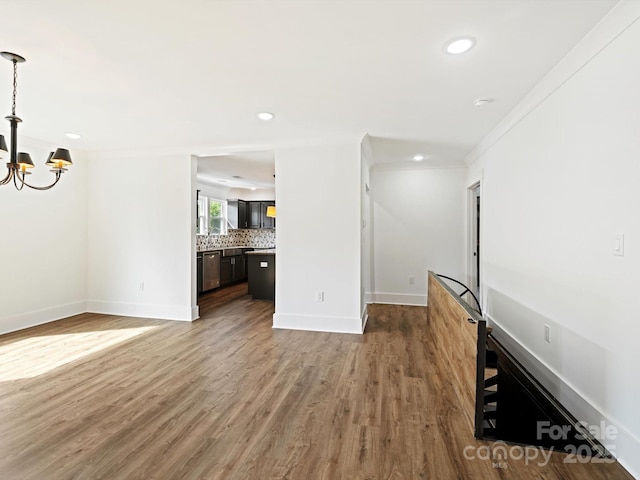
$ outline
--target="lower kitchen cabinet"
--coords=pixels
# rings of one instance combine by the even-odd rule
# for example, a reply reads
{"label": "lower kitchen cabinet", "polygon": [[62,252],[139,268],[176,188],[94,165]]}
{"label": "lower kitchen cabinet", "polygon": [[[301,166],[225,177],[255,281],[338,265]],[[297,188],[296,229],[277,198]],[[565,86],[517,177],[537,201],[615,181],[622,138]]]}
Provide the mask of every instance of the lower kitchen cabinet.
{"label": "lower kitchen cabinet", "polygon": [[251,253],[248,259],[248,290],[253,299],[275,300],[275,254],[271,254]]}
{"label": "lower kitchen cabinet", "polygon": [[220,271],[220,282],[221,286],[229,285],[229,284],[245,280],[247,278],[246,259],[246,255],[237,255],[233,256],[229,256],[221,258]]}
{"label": "lower kitchen cabinet", "polygon": [[247,270],[246,267],[246,255],[240,255],[232,257],[232,281],[235,282],[242,281],[246,279]]}
{"label": "lower kitchen cabinet", "polygon": [[232,257],[222,257],[220,264],[220,286],[225,286],[231,284],[233,281],[233,272]]}
{"label": "lower kitchen cabinet", "polygon": [[197,259],[197,294],[199,295],[202,293],[203,289],[203,256],[200,252],[196,257]]}

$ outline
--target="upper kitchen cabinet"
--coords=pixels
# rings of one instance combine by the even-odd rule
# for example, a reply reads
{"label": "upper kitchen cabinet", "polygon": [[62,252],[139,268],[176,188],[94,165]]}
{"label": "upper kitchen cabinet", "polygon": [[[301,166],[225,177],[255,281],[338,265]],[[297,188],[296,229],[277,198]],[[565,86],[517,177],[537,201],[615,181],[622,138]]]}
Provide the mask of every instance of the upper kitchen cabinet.
{"label": "upper kitchen cabinet", "polygon": [[248,202],[239,199],[227,201],[228,208],[227,208],[229,228],[238,229],[254,228],[253,227],[249,227]]}
{"label": "upper kitchen cabinet", "polygon": [[275,202],[271,201],[247,201],[248,208],[247,208],[249,220],[249,228],[275,228],[275,223],[274,218],[267,216],[267,208],[270,206],[275,206]]}
{"label": "upper kitchen cabinet", "polygon": [[248,202],[248,220],[249,228],[262,228],[261,202],[255,201]]}
{"label": "upper kitchen cabinet", "polygon": [[261,202],[261,214],[262,228],[275,228],[275,217],[271,217],[267,216],[267,210],[269,206],[275,206],[275,202]]}

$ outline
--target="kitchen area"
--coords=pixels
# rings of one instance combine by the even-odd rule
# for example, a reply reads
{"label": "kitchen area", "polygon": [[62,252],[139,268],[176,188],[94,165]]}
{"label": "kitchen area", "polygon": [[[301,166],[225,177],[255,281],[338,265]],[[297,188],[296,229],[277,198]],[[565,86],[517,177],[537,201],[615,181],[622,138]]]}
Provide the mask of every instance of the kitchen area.
{"label": "kitchen area", "polygon": [[236,285],[236,289],[244,287],[253,300],[264,300],[275,301],[275,262],[276,228],[275,182],[273,155],[270,151],[205,157],[198,158],[197,185],[197,234],[196,238],[197,288],[198,297],[223,295],[226,288]]}

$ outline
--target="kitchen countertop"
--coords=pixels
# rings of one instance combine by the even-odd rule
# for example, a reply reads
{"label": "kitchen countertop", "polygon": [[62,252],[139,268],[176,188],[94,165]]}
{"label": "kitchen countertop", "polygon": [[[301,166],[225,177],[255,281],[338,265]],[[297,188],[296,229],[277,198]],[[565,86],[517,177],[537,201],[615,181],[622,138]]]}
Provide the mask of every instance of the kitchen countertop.
{"label": "kitchen countertop", "polygon": [[275,247],[271,249],[257,249],[246,253],[249,255],[262,254],[272,255],[270,254],[275,255],[276,251]]}
{"label": "kitchen countertop", "polygon": [[[231,246],[227,247],[210,248],[206,250],[198,250],[197,253],[208,253],[217,251],[221,251],[231,249],[259,249],[263,250],[266,248],[262,247],[261,247],[239,246]],[[249,253],[251,252],[246,252]]]}

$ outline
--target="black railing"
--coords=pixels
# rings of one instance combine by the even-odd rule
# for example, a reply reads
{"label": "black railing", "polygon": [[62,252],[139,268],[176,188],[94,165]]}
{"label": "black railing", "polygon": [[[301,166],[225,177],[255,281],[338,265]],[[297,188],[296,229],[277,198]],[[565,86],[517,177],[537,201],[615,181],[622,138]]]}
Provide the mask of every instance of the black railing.
{"label": "black railing", "polygon": [[447,276],[439,274],[436,274],[438,277],[452,281],[461,286],[465,289],[462,293],[459,294],[460,297],[462,297],[467,293],[469,293],[473,298],[477,306],[476,310],[482,317],[482,310],[480,304],[478,300],[474,294],[470,289],[469,287],[459,281]]}

